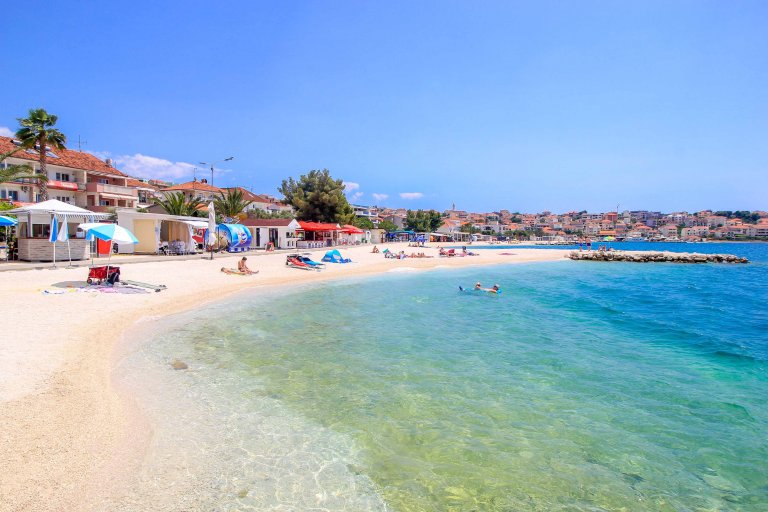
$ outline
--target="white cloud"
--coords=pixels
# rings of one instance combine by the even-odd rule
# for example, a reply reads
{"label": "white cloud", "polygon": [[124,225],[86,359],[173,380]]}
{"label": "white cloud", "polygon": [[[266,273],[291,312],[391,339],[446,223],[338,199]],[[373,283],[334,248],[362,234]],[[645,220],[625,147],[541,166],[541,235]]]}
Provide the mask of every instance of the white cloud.
{"label": "white cloud", "polygon": [[362,192],[356,192],[350,196],[351,201],[355,201],[362,197],[365,194]]}
{"label": "white cloud", "polygon": [[0,136],[10,137],[14,137],[14,132],[9,128],[8,127],[0,126]]}
{"label": "white cloud", "polygon": [[[123,172],[129,175],[144,178],[157,179],[175,181],[192,178],[196,166],[192,164],[184,162],[175,162],[155,157],[144,155],[138,153],[133,155],[123,155],[114,157],[114,161],[117,167]],[[201,170],[197,173],[203,176],[205,171]]]}
{"label": "white cloud", "polygon": [[422,198],[424,194],[420,192],[403,192],[405,193],[400,193],[399,196],[403,199],[411,200],[414,199],[418,199]]}
{"label": "white cloud", "polygon": [[359,190],[360,186],[359,183],[351,182],[346,182],[346,180],[343,184],[345,188],[345,192],[348,193],[352,192],[356,190]]}
{"label": "white cloud", "polygon": [[111,153],[107,151],[100,151],[86,150],[84,151],[93,155],[102,160],[104,160],[111,157]]}

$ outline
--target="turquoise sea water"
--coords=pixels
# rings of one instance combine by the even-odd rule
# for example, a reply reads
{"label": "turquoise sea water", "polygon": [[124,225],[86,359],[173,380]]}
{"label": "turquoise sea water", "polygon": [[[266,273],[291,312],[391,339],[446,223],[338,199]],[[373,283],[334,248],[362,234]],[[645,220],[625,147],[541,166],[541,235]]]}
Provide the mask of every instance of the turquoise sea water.
{"label": "turquoise sea water", "polygon": [[[747,265],[704,265],[561,262],[399,273],[301,288],[290,294],[256,292],[174,318],[120,365],[120,379],[135,392],[156,426],[151,455],[128,503],[167,496],[186,481],[190,506],[210,505],[217,510],[490,510],[763,511],[768,504],[768,246],[742,244],[754,263]],[[478,281],[503,287],[502,296],[458,293],[457,286]],[[168,364],[175,358],[187,362],[189,370],[173,371]]]}

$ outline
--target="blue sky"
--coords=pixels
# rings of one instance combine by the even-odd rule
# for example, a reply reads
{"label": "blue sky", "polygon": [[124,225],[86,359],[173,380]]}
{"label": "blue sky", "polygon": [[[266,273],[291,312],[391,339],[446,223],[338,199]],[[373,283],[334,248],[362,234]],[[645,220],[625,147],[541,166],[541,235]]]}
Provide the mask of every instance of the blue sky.
{"label": "blue sky", "polygon": [[40,10],[18,1],[5,6],[0,40],[5,72],[0,84],[0,133],[6,133],[30,107],[43,107],[60,117],[59,125],[75,149],[78,135],[87,140],[86,150],[114,158],[123,171],[183,181],[190,178],[197,162],[236,156],[214,179],[214,185],[241,185],[274,195],[281,179],[324,168],[350,183],[349,196],[357,202],[395,207],[447,209],[541,211],[636,209],[768,209],[768,3],[759,1],[578,1],[548,2],[413,0],[380,2],[325,1],[261,2],[47,2],[40,30]]}

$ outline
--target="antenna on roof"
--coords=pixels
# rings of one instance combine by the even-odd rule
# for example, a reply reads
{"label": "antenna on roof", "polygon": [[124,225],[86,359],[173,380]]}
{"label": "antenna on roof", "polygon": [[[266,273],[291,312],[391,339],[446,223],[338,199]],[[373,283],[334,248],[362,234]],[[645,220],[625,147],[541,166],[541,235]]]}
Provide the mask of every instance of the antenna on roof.
{"label": "antenna on roof", "polygon": [[78,147],[78,151],[81,152],[82,152],[82,145],[87,144],[88,142],[87,140],[83,140],[79,134],[78,137],[78,143],[77,141]]}

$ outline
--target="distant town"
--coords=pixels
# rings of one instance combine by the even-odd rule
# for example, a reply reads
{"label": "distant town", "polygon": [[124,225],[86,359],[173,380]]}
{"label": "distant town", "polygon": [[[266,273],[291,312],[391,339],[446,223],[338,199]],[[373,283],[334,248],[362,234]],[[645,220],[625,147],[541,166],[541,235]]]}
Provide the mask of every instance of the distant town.
{"label": "distant town", "polygon": [[[662,240],[670,241],[731,240],[768,239],[768,211],[733,211],[665,212],[641,210],[602,212],[583,211],[526,213],[504,210],[489,212],[469,212],[453,207],[441,212],[442,223],[434,232],[451,240],[492,239],[513,239],[559,243],[585,240],[622,241]],[[45,192],[46,197],[98,212],[113,212],[117,209],[131,209],[150,212],[158,208],[157,202],[180,193],[187,199],[198,199],[204,203],[217,199],[228,191],[239,190],[248,205],[244,212],[248,217],[291,217],[293,207],[269,193],[257,193],[244,187],[216,187],[205,178],[179,183],[129,176],[115,167],[110,159],[103,160],[87,152],[61,148],[47,148],[47,156]],[[352,204],[358,225],[363,229],[407,230],[414,227],[409,224],[409,210],[402,208],[394,209],[381,206]],[[43,200],[40,182],[33,177],[26,176],[0,182],[0,202],[11,208]],[[23,147],[19,141],[11,137],[0,137],[0,154],[8,155],[0,164],[0,170],[25,163],[35,174],[40,172],[39,154],[36,150]]]}

